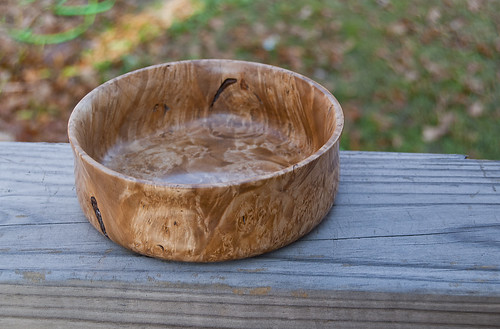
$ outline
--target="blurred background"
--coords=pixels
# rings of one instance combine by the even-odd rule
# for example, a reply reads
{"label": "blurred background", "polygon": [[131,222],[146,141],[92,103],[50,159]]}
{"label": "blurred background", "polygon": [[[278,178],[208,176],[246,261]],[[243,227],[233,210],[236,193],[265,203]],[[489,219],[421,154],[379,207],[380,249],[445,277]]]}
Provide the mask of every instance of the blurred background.
{"label": "blurred background", "polygon": [[364,150],[466,154],[474,158],[500,159],[500,1],[476,0],[411,1],[381,0],[350,1],[344,0],[150,0],[146,1],[72,0],[0,0],[0,140],[67,142],[66,125],[72,109],[83,96],[101,83],[126,72],[149,65],[182,59],[219,58],[241,59],[277,65],[303,74],[321,83],[334,94],[343,106],[346,120],[341,146],[345,150]]}

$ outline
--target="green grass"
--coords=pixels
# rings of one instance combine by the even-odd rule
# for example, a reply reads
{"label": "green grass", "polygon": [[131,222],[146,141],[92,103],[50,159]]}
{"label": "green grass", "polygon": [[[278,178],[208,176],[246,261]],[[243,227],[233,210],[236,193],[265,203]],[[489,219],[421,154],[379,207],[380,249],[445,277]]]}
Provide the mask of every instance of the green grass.
{"label": "green grass", "polygon": [[[174,60],[202,58],[229,58],[256,61],[276,65],[299,72],[321,83],[337,97],[344,109],[346,121],[341,144],[342,149],[415,152],[463,153],[475,158],[500,159],[500,1],[488,0],[478,1],[479,8],[473,8],[473,1],[449,0],[438,2],[424,0],[404,1],[386,1],[388,5],[380,5],[385,1],[310,0],[306,1],[250,0],[197,0],[204,4],[204,9],[184,21],[179,21],[161,35],[151,40],[146,37],[139,46],[116,61],[95,64],[101,81],[143,66]],[[100,20],[100,26],[94,24],[93,34],[114,25],[112,21]]]}
{"label": "green grass", "polygon": [[[437,3],[430,1],[393,1],[386,8],[373,1],[283,1],[207,0],[203,11],[183,22],[178,22],[162,37],[168,44],[163,55],[165,61],[192,58],[220,57],[259,61],[295,70],[312,78],[326,86],[340,100],[346,115],[346,123],[341,145],[343,149],[420,152],[464,153],[477,158],[500,159],[500,86],[498,82],[500,78],[500,1],[483,1],[477,11],[469,9],[467,1],[448,1]],[[439,136],[424,141],[423,135],[426,128],[442,125],[441,118],[452,112],[452,123],[445,126]],[[263,41],[270,36],[280,37],[274,49],[263,50]],[[483,109],[473,117],[468,111],[476,101]],[[436,5],[433,24],[432,11]],[[141,57],[144,53],[138,52],[135,56]]]}

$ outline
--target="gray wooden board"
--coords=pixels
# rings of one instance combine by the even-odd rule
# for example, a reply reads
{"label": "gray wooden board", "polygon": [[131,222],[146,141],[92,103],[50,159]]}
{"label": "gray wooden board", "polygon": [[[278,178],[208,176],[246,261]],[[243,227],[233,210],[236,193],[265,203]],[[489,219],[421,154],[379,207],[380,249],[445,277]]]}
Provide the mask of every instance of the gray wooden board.
{"label": "gray wooden board", "polygon": [[167,325],[174,326],[241,327],[280,327],[331,326],[412,327],[417,324],[429,327],[457,327],[462,325],[492,327],[500,325],[500,161],[469,160],[459,155],[364,152],[341,152],[341,180],[335,205],[322,223],[304,238],[282,249],[251,259],[211,264],[191,264],[163,261],[137,255],[107,240],[89,224],[81,212],[75,195],[72,154],[68,144],[22,143],[0,143],[0,327],[75,325],[79,327],[106,327],[116,322],[125,327]]}

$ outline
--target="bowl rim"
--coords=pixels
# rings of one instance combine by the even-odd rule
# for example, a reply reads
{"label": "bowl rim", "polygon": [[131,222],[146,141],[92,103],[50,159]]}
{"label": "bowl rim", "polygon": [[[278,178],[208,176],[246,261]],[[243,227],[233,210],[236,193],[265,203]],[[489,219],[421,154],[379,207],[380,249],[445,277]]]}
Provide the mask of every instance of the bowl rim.
{"label": "bowl rim", "polygon": [[[227,187],[253,183],[270,179],[284,175],[297,169],[303,167],[319,158],[323,154],[333,147],[338,142],[344,127],[344,115],[340,104],[333,94],[320,84],[313,80],[303,75],[287,69],[272,65],[249,61],[225,59],[198,59],[194,60],[185,60],[169,62],[153,65],[142,68],[125,73],[107,81],[93,89],[80,100],[74,108],[68,121],[67,129],[69,142],[75,153],[75,157],[79,157],[93,167],[103,172],[108,175],[124,180],[131,183],[138,183],[155,187],[160,187],[182,189],[189,189],[210,188]],[[328,97],[333,106],[333,110],[335,115],[336,125],[332,135],[329,138],[319,149],[309,156],[294,164],[280,170],[261,175],[251,176],[247,178],[230,180],[222,182],[204,183],[172,183],[164,181],[158,181],[139,178],[127,175],[109,168],[98,161],[85,152],[77,139],[75,134],[78,112],[83,111],[83,104],[96,93],[117,81],[139,73],[145,71],[153,70],[161,67],[191,63],[239,63],[252,66],[261,67],[288,74],[305,81]]]}

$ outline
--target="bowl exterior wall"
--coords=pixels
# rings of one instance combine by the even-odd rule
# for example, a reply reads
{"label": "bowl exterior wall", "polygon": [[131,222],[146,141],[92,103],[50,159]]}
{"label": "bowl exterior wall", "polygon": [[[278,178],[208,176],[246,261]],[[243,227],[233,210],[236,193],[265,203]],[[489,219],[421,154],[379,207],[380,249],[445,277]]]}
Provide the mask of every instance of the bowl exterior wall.
{"label": "bowl exterior wall", "polygon": [[244,258],[264,253],[284,246],[305,235],[321,222],[333,204],[339,181],[339,140],[334,145],[311,162],[270,178],[245,182],[236,185],[196,187],[155,185],[123,178],[97,169],[94,164],[75,150],[75,175],[78,199],[85,215],[94,227],[116,243],[141,254],[164,259],[199,262],[210,262]]}

